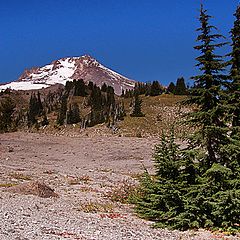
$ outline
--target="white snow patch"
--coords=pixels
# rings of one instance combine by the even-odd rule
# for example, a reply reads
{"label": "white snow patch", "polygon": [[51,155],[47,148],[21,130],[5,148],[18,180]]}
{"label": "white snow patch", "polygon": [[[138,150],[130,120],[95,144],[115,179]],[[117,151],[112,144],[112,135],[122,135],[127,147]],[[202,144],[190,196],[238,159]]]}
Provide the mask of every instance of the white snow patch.
{"label": "white snow patch", "polygon": [[5,90],[8,88],[10,89],[17,90],[36,90],[49,87],[49,85],[45,84],[36,84],[35,82],[35,85],[32,81],[30,82],[12,82],[8,84],[0,86],[0,91]]}

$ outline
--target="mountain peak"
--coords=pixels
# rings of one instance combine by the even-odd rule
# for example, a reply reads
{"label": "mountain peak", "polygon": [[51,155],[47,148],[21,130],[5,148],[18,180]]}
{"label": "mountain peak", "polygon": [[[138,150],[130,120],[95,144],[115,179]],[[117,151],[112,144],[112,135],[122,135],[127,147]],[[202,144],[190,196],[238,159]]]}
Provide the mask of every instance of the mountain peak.
{"label": "mountain peak", "polygon": [[26,69],[17,81],[4,85],[0,86],[0,90],[4,89],[9,88],[16,90],[24,90],[39,89],[48,87],[55,84],[61,84],[65,85],[67,81],[82,79],[86,82],[92,81],[94,83],[98,86],[100,86],[104,83],[114,88],[116,94],[121,95],[122,90],[133,89],[135,85],[136,81],[128,79],[127,77],[123,76],[116,72],[106,67],[100,63],[93,57],[89,55],[84,55],[79,57],[67,57],[59,59],[54,61],[49,64],[42,67],[35,67],[28,69]]}

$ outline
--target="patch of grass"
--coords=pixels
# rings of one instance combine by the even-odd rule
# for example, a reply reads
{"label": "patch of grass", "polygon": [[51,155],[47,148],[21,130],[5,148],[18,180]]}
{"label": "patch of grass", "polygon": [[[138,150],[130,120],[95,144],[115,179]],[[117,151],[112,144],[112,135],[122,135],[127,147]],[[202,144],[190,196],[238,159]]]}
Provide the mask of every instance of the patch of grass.
{"label": "patch of grass", "polygon": [[105,194],[105,197],[108,197],[111,201],[115,202],[119,202],[124,204],[127,203],[131,202],[131,199],[136,195],[138,190],[136,184],[134,184],[127,180],[125,180],[121,182],[120,183]]}
{"label": "patch of grass", "polygon": [[106,213],[113,212],[114,206],[113,204],[109,203],[102,203],[90,201],[89,202],[82,204],[80,208],[78,210],[88,213],[95,213],[102,212]]}
{"label": "patch of grass", "polygon": [[32,180],[32,177],[28,175],[21,173],[15,172],[13,172],[9,174],[10,177],[18,180]]}
{"label": "patch of grass", "polygon": [[14,183],[0,183],[0,188],[8,188],[14,186],[18,185],[15,183]]}

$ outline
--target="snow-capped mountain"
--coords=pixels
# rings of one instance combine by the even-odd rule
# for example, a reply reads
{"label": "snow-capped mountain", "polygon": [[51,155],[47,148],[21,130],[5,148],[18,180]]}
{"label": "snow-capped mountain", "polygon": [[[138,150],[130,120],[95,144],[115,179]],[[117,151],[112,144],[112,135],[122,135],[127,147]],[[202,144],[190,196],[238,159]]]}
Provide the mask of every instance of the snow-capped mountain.
{"label": "snow-capped mountain", "polygon": [[61,84],[65,85],[67,81],[82,79],[86,82],[93,81],[96,85],[100,86],[104,83],[114,88],[116,94],[120,95],[123,90],[129,89],[133,89],[136,82],[125,77],[109,69],[101,64],[95,59],[88,55],[86,55],[79,57],[74,57],[62,58],[42,67],[34,67],[30,69],[26,69],[17,81],[16,81],[0,86],[0,90],[8,88],[15,90],[29,90],[45,88],[49,87],[50,85]]}

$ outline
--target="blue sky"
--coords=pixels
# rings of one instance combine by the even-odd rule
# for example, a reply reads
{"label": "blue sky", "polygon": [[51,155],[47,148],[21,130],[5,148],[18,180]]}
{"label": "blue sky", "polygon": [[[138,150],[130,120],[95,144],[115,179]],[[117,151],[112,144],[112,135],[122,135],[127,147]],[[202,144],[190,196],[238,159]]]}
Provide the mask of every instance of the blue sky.
{"label": "blue sky", "polygon": [[[18,0],[0,1],[0,82],[6,82],[16,80],[25,68],[44,65],[59,58],[69,56],[79,56],[85,54],[90,54],[106,66],[130,78],[140,81],[149,81],[158,80],[165,85],[183,75],[187,81],[196,71],[194,66],[197,53],[193,48],[197,34],[195,30],[199,25],[197,18],[199,13],[200,0],[111,0],[32,0],[16,1]],[[228,37],[228,33],[233,23],[233,14],[238,4],[238,0],[202,0],[209,13],[214,16],[212,23],[217,26],[221,33]]]}

